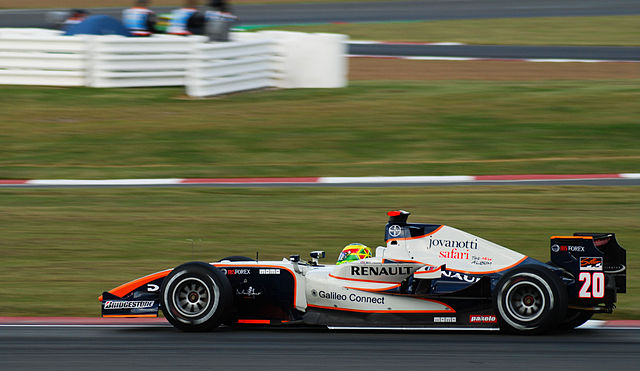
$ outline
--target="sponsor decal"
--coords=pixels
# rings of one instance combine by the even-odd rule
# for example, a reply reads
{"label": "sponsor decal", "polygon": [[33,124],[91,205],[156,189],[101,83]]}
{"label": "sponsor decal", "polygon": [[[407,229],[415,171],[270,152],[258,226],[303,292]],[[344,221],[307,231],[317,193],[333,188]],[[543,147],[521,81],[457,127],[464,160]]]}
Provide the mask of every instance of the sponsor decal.
{"label": "sponsor decal", "polygon": [[442,276],[466,282],[473,283],[480,281],[480,277],[475,277],[460,273],[457,272],[447,271],[446,270],[442,272]]}
{"label": "sponsor decal", "polygon": [[492,265],[492,258],[475,256],[471,256],[472,259],[470,263],[476,265]]}
{"label": "sponsor decal", "polygon": [[582,252],[586,251],[584,246],[564,245],[559,245],[555,244],[551,246],[552,253],[553,252]]}
{"label": "sponsor decal", "polygon": [[361,296],[356,294],[352,294],[348,295],[334,292],[326,292],[321,290],[321,291],[316,292],[320,298],[341,301],[349,301],[359,303],[384,304],[384,297],[379,297]]}
{"label": "sponsor decal", "polygon": [[605,294],[605,277],[604,272],[580,272],[578,278],[579,282],[583,282],[583,283],[579,292],[579,298],[595,298],[599,299],[604,298]]}
{"label": "sponsor decal", "polygon": [[236,295],[239,295],[247,297],[252,297],[252,298],[257,296],[262,295],[262,292],[256,290],[251,286],[248,287],[248,288],[241,290],[240,289],[236,289]]}
{"label": "sponsor decal", "polygon": [[319,297],[325,299],[327,299],[345,301],[347,300],[347,296],[343,294],[341,294],[334,292],[326,292],[322,290],[318,292]]}
{"label": "sponsor decal", "polygon": [[469,322],[472,323],[497,323],[497,319],[495,315],[472,315],[474,314],[470,315]]}
{"label": "sponsor decal", "polygon": [[602,271],[603,269],[603,258],[601,257],[581,257],[580,260],[580,270],[583,271]]}
{"label": "sponsor decal", "polygon": [[434,323],[455,323],[457,319],[456,317],[434,317]]}
{"label": "sponsor decal", "polygon": [[394,267],[372,266],[363,266],[351,265],[351,275],[358,276],[369,276],[392,275],[407,275],[411,274],[412,267],[405,266],[403,267]]}
{"label": "sponsor decal", "polygon": [[572,252],[583,252],[585,251],[585,247],[583,246],[573,246],[569,245],[568,247],[567,245],[567,251]]}
{"label": "sponsor decal", "polygon": [[135,309],[150,308],[154,306],[154,301],[123,301],[107,300],[104,305],[104,309],[108,310],[111,309]]}
{"label": "sponsor decal", "polygon": [[469,252],[467,251],[460,251],[455,248],[450,251],[440,251],[439,256],[441,258],[449,259],[462,260],[469,260]]}
{"label": "sponsor decal", "polygon": [[389,227],[389,235],[392,237],[397,237],[401,234],[402,230],[402,228],[398,225],[393,225]]}
{"label": "sponsor decal", "polygon": [[227,275],[249,275],[250,273],[250,269],[224,269],[224,273]]}
{"label": "sponsor decal", "polygon": [[473,241],[462,241],[442,239],[437,239],[430,236],[429,240],[429,244],[428,248],[435,247],[455,248],[474,249],[478,249],[478,244],[477,239]]}
{"label": "sponsor decal", "polygon": [[147,292],[157,292],[159,290],[159,286],[154,284],[147,284]]}
{"label": "sponsor decal", "polygon": [[280,269],[271,268],[269,269],[259,269],[259,274],[264,275],[276,275],[280,274]]}

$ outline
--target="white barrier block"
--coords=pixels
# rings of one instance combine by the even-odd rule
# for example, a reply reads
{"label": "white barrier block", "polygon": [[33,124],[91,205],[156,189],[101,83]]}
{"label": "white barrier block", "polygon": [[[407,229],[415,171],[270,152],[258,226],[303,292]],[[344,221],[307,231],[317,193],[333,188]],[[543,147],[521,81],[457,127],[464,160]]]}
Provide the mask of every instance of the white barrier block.
{"label": "white barrier block", "polygon": [[19,35],[19,36],[0,37],[0,51],[16,51],[55,52],[78,53],[84,53],[87,48],[88,37],[84,36],[53,36],[31,37]]}
{"label": "white barrier block", "polygon": [[272,39],[267,39],[264,35],[257,32],[246,32],[242,31],[244,32],[230,32],[229,35],[229,40],[232,42],[255,41],[258,40],[270,40]]}
{"label": "white barrier block", "polygon": [[63,32],[59,30],[46,29],[38,28],[0,28],[0,38],[6,37],[17,36],[35,37],[50,36],[62,36]]}
{"label": "white barrier block", "polygon": [[206,42],[207,38],[202,36],[194,36],[184,37],[178,36],[160,37],[138,38],[127,37],[112,35],[95,38],[93,48],[94,52],[101,54],[136,54],[159,53],[190,53],[194,44],[200,44]]}
{"label": "white barrier block", "polygon": [[200,44],[195,46],[195,51],[191,58],[192,59],[208,60],[221,59],[228,59],[259,55],[264,55],[273,53],[273,47],[275,44],[269,41],[250,41],[248,42],[234,42],[210,44]]}
{"label": "white barrier block", "polygon": [[[194,72],[198,79],[207,79],[226,76],[239,75],[252,72],[269,71],[272,66],[271,60],[265,56],[259,56],[257,57],[250,57],[239,59],[209,63],[199,63],[190,65],[190,70]],[[188,75],[192,76],[193,74]]]}
{"label": "white barrier block", "polygon": [[278,51],[284,59],[284,69],[287,73],[285,79],[277,86],[284,88],[339,88],[347,85],[347,36],[338,34],[309,34],[297,32],[273,31],[261,31],[257,33],[278,42]]}
{"label": "white barrier block", "polygon": [[231,42],[206,43],[207,38],[203,36],[184,37],[169,35],[156,35],[146,38],[130,38],[112,35],[101,36],[95,35],[61,36],[59,31],[30,29],[0,29],[0,83],[11,84],[111,87],[159,86],[187,85],[187,91],[199,96],[212,95],[271,86],[288,87],[341,87],[346,85],[346,36],[329,34],[307,34],[291,32],[267,31],[255,33],[231,33]]}
{"label": "white barrier block", "polygon": [[86,51],[89,40],[85,37],[77,36],[60,36],[60,31],[32,29],[0,29],[0,83],[5,84],[30,85],[75,86],[81,86],[85,85]]}
{"label": "white barrier block", "polygon": [[313,64],[304,66],[309,69],[313,69],[317,72],[306,75],[306,87],[325,88],[339,88],[346,87],[348,83],[348,50],[347,46],[348,40],[348,36],[340,34],[320,33],[313,34],[316,54]]}
{"label": "white barrier block", "polygon": [[37,52],[4,52],[0,51],[0,69],[30,69],[53,70],[84,70],[86,62],[84,56],[80,54],[43,53]]}
{"label": "white barrier block", "polygon": [[85,82],[84,71],[48,71],[26,70],[0,70],[0,80],[2,84],[21,85],[35,85],[58,86],[84,86]]}
{"label": "white barrier block", "polygon": [[117,72],[95,71],[92,76],[91,87],[101,88],[118,87],[142,87],[165,86],[181,86],[185,84],[185,74],[183,70],[177,71],[156,71],[134,72]]}
{"label": "white barrier block", "polygon": [[270,73],[266,71],[249,73],[233,77],[215,79],[208,82],[206,81],[201,81],[197,84],[186,84],[187,95],[195,97],[203,97],[231,93],[240,91],[258,89],[273,86],[273,82]]}
{"label": "white barrier block", "polygon": [[186,90],[188,95],[199,97],[216,95],[275,86],[274,79],[281,77],[281,71],[273,61],[275,43],[271,40],[258,39],[252,40],[202,44],[195,46],[190,61],[186,81]]}
{"label": "white barrier block", "polygon": [[94,73],[101,71],[115,71],[128,72],[151,71],[180,71],[184,76],[185,72],[185,66],[187,62],[184,57],[150,59],[141,57],[139,58],[130,58],[122,60],[106,59],[94,59],[92,64]]}

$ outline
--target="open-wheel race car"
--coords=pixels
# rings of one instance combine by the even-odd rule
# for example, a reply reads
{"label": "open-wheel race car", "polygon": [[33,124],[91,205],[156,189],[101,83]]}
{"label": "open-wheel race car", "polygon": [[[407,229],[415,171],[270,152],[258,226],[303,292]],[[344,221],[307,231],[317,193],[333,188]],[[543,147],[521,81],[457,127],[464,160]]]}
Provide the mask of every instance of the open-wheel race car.
{"label": "open-wheel race car", "polygon": [[160,309],[173,326],[184,331],[208,331],[222,324],[317,325],[337,329],[483,329],[532,334],[559,329],[571,329],[584,323],[595,313],[611,313],[615,307],[616,294],[626,292],[626,252],[617,242],[614,233],[576,233],[572,236],[553,236],[550,243],[551,262],[544,263],[471,234],[445,225],[408,223],[409,212],[391,210],[385,230],[386,246],[379,246],[372,257],[350,261],[339,265],[322,265],[318,260],[324,257],[324,251],[313,251],[309,262],[302,261],[297,254],[281,261],[259,261],[239,256],[229,257],[213,263],[192,262],[142,277],[103,293],[100,297],[103,317],[156,317]]}

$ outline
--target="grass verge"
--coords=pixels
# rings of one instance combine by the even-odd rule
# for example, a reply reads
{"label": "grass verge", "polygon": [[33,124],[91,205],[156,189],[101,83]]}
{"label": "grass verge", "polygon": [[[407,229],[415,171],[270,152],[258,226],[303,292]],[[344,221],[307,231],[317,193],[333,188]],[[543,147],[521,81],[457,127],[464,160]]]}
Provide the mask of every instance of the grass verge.
{"label": "grass verge", "polygon": [[287,26],[273,26],[265,28],[291,31],[340,33],[349,35],[352,40],[375,40],[421,42],[457,42],[469,44],[524,45],[581,45],[604,46],[640,46],[640,15],[626,15],[622,16],[549,17],[488,19],[397,22],[318,24]]}
{"label": "grass verge", "polygon": [[77,178],[224,177],[249,176],[335,176],[536,173],[586,173],[637,172],[640,149],[637,144],[640,133],[640,86],[636,80],[601,80],[595,81],[540,81],[518,82],[461,81],[413,82],[354,82],[346,89],[308,89],[254,92],[205,100],[184,99],[179,88],[127,89],[53,88],[1,86],[0,95],[0,178]]}
{"label": "grass verge", "polygon": [[[467,231],[544,261],[549,259],[549,236],[580,231],[616,232],[620,243],[627,249],[629,273],[628,279],[629,293],[619,296],[618,310],[613,318],[640,318],[640,287],[634,277],[640,266],[640,255],[635,247],[640,243],[637,217],[640,213],[640,187],[526,187],[522,186],[480,187],[458,187],[394,188],[254,188],[248,189],[188,188],[128,189],[0,189],[0,230],[2,237],[0,244],[3,268],[0,272],[0,315],[69,315],[94,316],[99,313],[97,297],[100,293],[137,277],[192,260],[213,261],[229,255],[254,255],[259,250],[261,259],[279,259],[295,252],[305,256],[312,250],[326,250],[328,263],[333,261],[343,246],[351,242],[361,242],[373,247],[382,244],[386,210],[401,208],[412,211],[414,222],[444,223]],[[189,239],[196,241],[193,248]]]}

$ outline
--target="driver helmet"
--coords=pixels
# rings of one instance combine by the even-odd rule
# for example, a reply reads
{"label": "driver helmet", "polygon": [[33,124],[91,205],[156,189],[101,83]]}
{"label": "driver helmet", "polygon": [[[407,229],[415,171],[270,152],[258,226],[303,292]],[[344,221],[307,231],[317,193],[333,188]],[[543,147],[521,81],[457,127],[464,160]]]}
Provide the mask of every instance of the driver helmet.
{"label": "driver helmet", "polygon": [[338,258],[337,265],[344,263],[372,257],[371,251],[366,245],[359,243],[351,243],[343,248]]}

